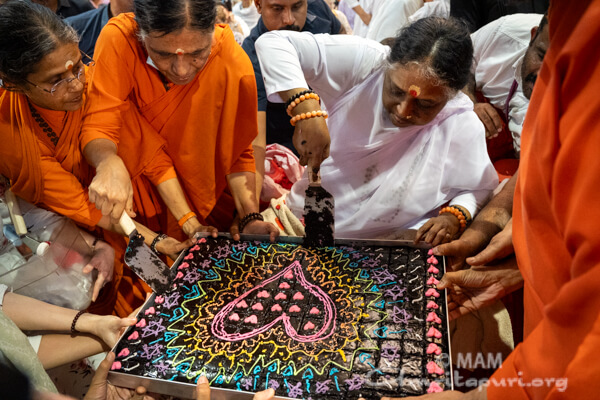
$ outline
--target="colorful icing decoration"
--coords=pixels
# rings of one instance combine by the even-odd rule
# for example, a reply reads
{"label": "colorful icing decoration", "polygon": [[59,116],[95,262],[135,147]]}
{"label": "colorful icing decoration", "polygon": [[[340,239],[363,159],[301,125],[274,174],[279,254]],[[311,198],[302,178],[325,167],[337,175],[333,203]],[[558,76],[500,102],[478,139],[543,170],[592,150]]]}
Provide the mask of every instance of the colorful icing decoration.
{"label": "colorful icing decoration", "polygon": [[164,301],[164,297],[162,296],[156,296],[154,300],[155,303],[158,304],[162,304]]}
{"label": "colorful icing decoration", "polygon": [[304,295],[300,292],[298,292],[294,294],[293,299],[294,300],[302,300],[304,299]]}
{"label": "colorful icing decoration", "polygon": [[429,374],[443,375],[444,373],[444,369],[439,366],[438,364],[433,361],[429,361],[426,367],[426,368]]}
{"label": "colorful icing decoration", "polygon": [[412,97],[416,98],[417,97],[421,94],[421,90],[419,86],[415,85],[410,85],[409,88],[409,93]]}
{"label": "colorful icing decoration", "polygon": [[313,330],[315,327],[315,325],[310,321],[308,321],[304,326],[304,330]]}
{"label": "colorful icing decoration", "polygon": [[145,310],[144,314],[146,315],[155,314],[155,312],[156,312],[154,307],[152,306],[150,307],[146,310]]}
{"label": "colorful icing decoration", "polygon": [[435,393],[442,392],[443,390],[443,389],[437,382],[433,381],[430,384],[429,388],[427,389],[427,393]]}
{"label": "colorful icing decoration", "polygon": [[139,339],[139,333],[136,331],[135,331],[126,339],[134,341],[135,340]]}
{"label": "colorful icing decoration", "polygon": [[270,295],[267,291],[263,290],[263,291],[258,292],[257,297],[260,298],[266,298],[270,297]]}
{"label": "colorful icing decoration", "polygon": [[244,322],[247,323],[256,324],[258,323],[258,319],[256,315],[252,315],[244,319]]}
{"label": "colorful icing decoration", "polygon": [[316,315],[320,314],[320,312],[316,307],[312,307],[310,311],[309,310],[309,314]]}
{"label": "colorful icing decoration", "polygon": [[235,321],[239,321],[240,319],[239,315],[237,313],[232,313],[229,317],[228,316],[229,320]]}
{"label": "colorful icing decoration", "polygon": [[192,260],[194,258],[194,254],[191,253],[187,255],[184,258],[184,260]]}
{"label": "colorful icing decoration", "polygon": [[433,337],[438,338],[438,339],[442,337],[442,335],[440,331],[434,327],[432,325],[428,331],[426,335],[428,337]]}
{"label": "colorful icing decoration", "polygon": [[428,297],[432,296],[439,299],[440,295],[438,291],[434,288],[430,288],[426,291],[425,296]]}
{"label": "colorful icing decoration", "polygon": [[288,297],[286,295],[282,293],[278,293],[275,297],[275,300],[284,300]]}
{"label": "colorful icing decoration", "polygon": [[432,276],[427,280],[427,284],[429,285],[433,285],[435,286],[439,283],[439,279],[438,281],[434,276]]}
{"label": "colorful icing decoration", "polygon": [[285,273],[284,276],[285,279],[290,279],[290,280],[294,278],[293,272],[289,271]]}
{"label": "colorful icing decoration", "polygon": [[430,256],[427,260],[428,263],[430,264],[437,265],[438,263],[438,261],[436,257],[432,255],[433,256]]}
{"label": "colorful icing decoration", "polygon": [[429,249],[427,254],[430,256],[433,255],[433,249]]}
{"label": "colorful icing decoration", "polygon": [[439,269],[432,265],[428,268],[427,272],[430,273],[437,274],[439,273]]}
{"label": "colorful icing decoration", "polygon": [[129,349],[128,348],[124,348],[118,353],[118,357],[125,357],[129,355],[130,353]]}
{"label": "colorful icing decoration", "polygon": [[276,304],[271,307],[271,311],[276,312],[281,312],[282,310],[281,306],[278,304]]}
{"label": "colorful icing decoration", "polygon": [[427,354],[434,354],[438,355],[441,354],[441,348],[435,343],[430,343],[426,351]]}
{"label": "colorful icing decoration", "polygon": [[196,245],[193,246],[190,250],[191,252],[198,251],[200,250],[200,246],[196,244]]}
{"label": "colorful icing decoration", "polygon": [[427,309],[437,309],[440,307],[433,301],[429,301],[426,306]]}
{"label": "colorful icing decoration", "polygon": [[236,308],[246,308],[248,307],[247,303],[243,300],[241,301],[240,302],[236,304]]}
{"label": "colorful icing decoration", "polygon": [[183,272],[179,271],[176,275],[175,279],[177,280],[178,279],[183,278],[184,275]]}
{"label": "colorful icing decoration", "polygon": [[120,361],[114,361],[111,366],[111,370],[117,370],[121,369],[122,365]]}
{"label": "colorful icing decoration", "polygon": [[186,262],[184,262],[180,264],[178,268],[180,270],[186,268],[190,267],[188,266],[190,265]]}
{"label": "colorful icing decoration", "polygon": [[261,303],[258,303],[254,304],[251,308],[254,310],[262,311],[264,309]]}
{"label": "colorful icing decoration", "polygon": [[299,312],[301,311],[300,307],[299,307],[296,305],[292,305],[289,310],[289,312],[294,313]]}
{"label": "colorful icing decoration", "polygon": [[280,289],[289,289],[290,287],[290,285],[286,282],[282,282],[279,286]]}
{"label": "colorful icing decoration", "polygon": [[426,319],[427,322],[433,322],[439,324],[441,323],[441,320],[436,313],[432,311],[432,312],[429,313]]}
{"label": "colorful icing decoration", "polygon": [[139,328],[142,328],[146,326],[147,324],[145,319],[143,318],[138,322],[137,322],[135,326]]}

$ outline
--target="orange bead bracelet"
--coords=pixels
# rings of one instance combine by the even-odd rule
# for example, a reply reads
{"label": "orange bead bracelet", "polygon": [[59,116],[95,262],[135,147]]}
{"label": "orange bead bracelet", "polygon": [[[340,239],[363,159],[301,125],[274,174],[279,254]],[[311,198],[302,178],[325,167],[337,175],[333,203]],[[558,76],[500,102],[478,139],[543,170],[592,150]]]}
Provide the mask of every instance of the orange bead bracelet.
{"label": "orange bead bracelet", "polygon": [[439,212],[440,215],[444,213],[450,213],[457,217],[459,221],[460,227],[460,233],[461,233],[466,229],[467,221],[465,216],[462,211],[458,208],[453,206],[446,206],[448,207],[443,207]]}
{"label": "orange bead bracelet", "polygon": [[319,111],[315,111],[304,113],[299,114],[291,118],[290,122],[292,126],[295,126],[298,121],[301,120],[317,117],[322,117],[326,119],[328,118],[328,114],[326,111],[318,110]]}
{"label": "orange bead bracelet", "polygon": [[307,93],[302,95],[301,95],[290,103],[287,108],[287,112],[290,117],[292,116],[291,112],[297,105],[304,101],[309,99],[313,99],[319,101],[321,101],[320,100],[319,96],[315,93]]}

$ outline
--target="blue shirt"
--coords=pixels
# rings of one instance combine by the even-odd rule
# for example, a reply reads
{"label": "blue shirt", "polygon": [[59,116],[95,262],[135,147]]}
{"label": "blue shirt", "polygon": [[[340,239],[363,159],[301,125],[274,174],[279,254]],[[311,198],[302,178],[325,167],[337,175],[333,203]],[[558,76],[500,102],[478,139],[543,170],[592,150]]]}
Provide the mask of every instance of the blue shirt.
{"label": "blue shirt", "polygon": [[80,37],[79,47],[82,52],[93,58],[95,45],[100,32],[109,20],[109,7],[106,5],[96,9],[94,9],[72,17],[65,18],[65,21],[76,30]]}
{"label": "blue shirt", "polygon": [[[287,115],[284,104],[268,102],[259,62],[256,54],[255,45],[256,40],[264,33],[268,32],[261,17],[258,21],[257,25],[252,29],[250,34],[244,41],[242,46],[252,62],[256,79],[258,99],[258,111],[267,111],[267,144],[274,143],[278,143],[287,147],[296,152],[292,142],[292,138],[294,130],[290,123],[290,117]],[[331,10],[323,0],[307,0],[307,14],[306,21],[302,30],[303,32],[336,34],[340,32],[341,28],[341,23],[335,16]]]}
{"label": "blue shirt", "polygon": [[59,0],[56,12],[56,14],[62,18],[66,18],[80,14],[90,10],[94,10],[95,8],[90,1],[86,0]]}

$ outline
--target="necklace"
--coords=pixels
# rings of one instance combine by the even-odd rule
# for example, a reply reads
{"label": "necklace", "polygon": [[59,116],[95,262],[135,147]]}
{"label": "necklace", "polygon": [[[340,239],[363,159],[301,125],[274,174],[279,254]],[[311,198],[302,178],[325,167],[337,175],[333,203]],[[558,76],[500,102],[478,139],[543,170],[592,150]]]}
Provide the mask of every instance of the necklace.
{"label": "necklace", "polygon": [[59,138],[53,130],[43,118],[35,109],[30,102],[28,102],[29,108],[32,116],[39,126],[46,134],[52,143],[56,146],[59,140]]}

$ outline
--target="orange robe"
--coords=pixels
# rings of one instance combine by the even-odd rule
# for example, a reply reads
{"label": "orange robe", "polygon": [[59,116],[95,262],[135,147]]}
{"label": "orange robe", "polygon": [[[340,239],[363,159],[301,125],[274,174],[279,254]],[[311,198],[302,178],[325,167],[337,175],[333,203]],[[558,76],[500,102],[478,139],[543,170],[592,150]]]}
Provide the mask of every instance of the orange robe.
{"label": "orange robe", "polygon": [[[56,111],[34,107],[59,138],[56,147],[33,117],[26,96],[0,89],[0,169],[0,173],[10,179],[13,192],[27,201],[70,218],[79,224],[93,229],[102,217],[101,212],[89,200],[87,188],[93,177],[94,172],[84,159],[81,150],[85,142],[80,136],[85,106],[74,112]],[[149,288],[142,282],[123,263],[123,256],[126,246],[125,240],[119,235],[105,232],[104,237],[115,249],[115,260],[113,281],[104,287],[99,298],[90,307],[90,311],[103,314],[115,313],[121,316],[126,316],[143,301]],[[166,175],[174,174],[172,165],[167,157],[168,162]],[[86,144],[92,139],[105,137],[101,135],[88,135]]]}
{"label": "orange robe", "polygon": [[556,1],[550,5],[549,22],[551,44],[536,83],[523,130],[521,163],[514,205],[513,239],[520,269],[524,278],[525,340],[513,352],[491,378],[487,393],[489,399],[590,399],[599,397],[600,365],[598,354],[600,347],[600,231],[597,226],[600,218],[600,102],[598,95],[600,84],[600,53],[598,45],[600,34],[600,0]]}
{"label": "orange robe", "polygon": [[[233,217],[233,203],[227,189],[226,176],[232,173],[254,171],[254,158],[251,144],[257,133],[256,104],[256,86],[252,66],[246,54],[237,43],[228,27],[216,26],[210,55],[206,64],[191,83],[184,85],[173,85],[167,90],[158,70],[147,63],[148,55],[137,36],[137,25],[132,14],[122,14],[109,21],[102,31],[95,48],[96,64],[95,73],[90,92],[92,107],[83,127],[84,133],[101,132],[120,141],[120,149],[127,144],[129,135],[143,137],[142,143],[165,142],[167,154],[171,157],[189,203],[203,223],[210,223],[221,229],[228,229]],[[173,236],[180,236],[181,232],[170,213],[164,213],[161,207],[138,210],[143,222],[153,229],[158,227]],[[136,197],[157,203],[156,190],[149,185],[136,185],[134,189]],[[131,123],[123,127],[125,111],[139,114],[138,127]],[[123,153],[135,154],[135,149],[131,149]]]}

